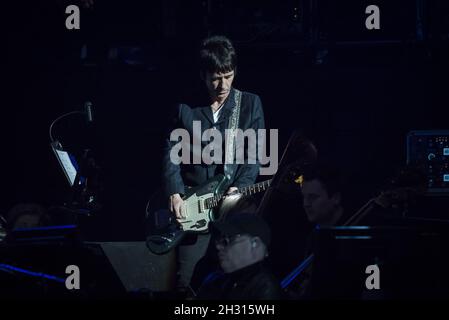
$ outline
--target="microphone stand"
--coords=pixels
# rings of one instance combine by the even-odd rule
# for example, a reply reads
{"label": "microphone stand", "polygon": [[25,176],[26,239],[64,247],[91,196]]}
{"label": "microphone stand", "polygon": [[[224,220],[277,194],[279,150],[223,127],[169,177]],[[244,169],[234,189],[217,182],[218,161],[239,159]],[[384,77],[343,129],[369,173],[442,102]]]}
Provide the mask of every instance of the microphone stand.
{"label": "microphone stand", "polygon": [[[76,174],[70,193],[68,203],[65,203],[63,207],[58,209],[68,210],[71,213],[75,213],[76,217],[80,216],[91,216],[92,212],[101,208],[100,204],[96,203],[94,194],[89,194],[89,187],[88,182],[93,179],[92,175],[97,173],[98,169],[95,165],[93,159],[89,157],[91,149],[85,149],[78,168]],[[51,141],[51,145],[61,148],[61,143],[53,138],[53,128],[56,123],[62,119],[72,115],[79,114],[85,116],[89,124],[93,122],[91,106],[92,107],[91,102],[86,102],[84,106],[85,111],[72,111],[64,114],[55,119],[51,124],[49,128],[49,136]]]}
{"label": "microphone stand", "polygon": [[49,135],[51,143],[55,143],[59,144],[59,142],[53,138],[53,133],[52,135],[53,127],[54,125],[62,119],[71,115],[78,114],[84,115],[87,113],[83,111],[71,111],[60,116],[54,120],[51,124],[49,128]]}

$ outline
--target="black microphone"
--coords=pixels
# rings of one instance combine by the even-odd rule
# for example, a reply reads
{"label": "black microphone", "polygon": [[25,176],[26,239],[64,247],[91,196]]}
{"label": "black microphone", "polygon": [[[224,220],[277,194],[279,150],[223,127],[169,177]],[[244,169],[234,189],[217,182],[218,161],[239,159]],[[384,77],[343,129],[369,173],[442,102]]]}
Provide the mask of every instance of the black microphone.
{"label": "black microphone", "polygon": [[92,103],[89,101],[87,101],[84,105],[85,112],[87,121],[88,123],[92,123],[93,121],[92,107]]}

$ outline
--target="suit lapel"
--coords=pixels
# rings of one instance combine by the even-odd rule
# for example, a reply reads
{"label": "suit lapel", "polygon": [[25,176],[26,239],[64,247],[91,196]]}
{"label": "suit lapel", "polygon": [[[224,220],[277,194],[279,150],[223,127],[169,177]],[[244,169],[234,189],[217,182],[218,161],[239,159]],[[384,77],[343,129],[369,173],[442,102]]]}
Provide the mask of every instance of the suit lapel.
{"label": "suit lapel", "polygon": [[202,111],[203,114],[210,123],[211,125],[214,124],[213,116],[212,111],[210,106],[206,107],[203,107],[201,111]]}
{"label": "suit lapel", "polygon": [[[235,98],[234,100],[235,91],[232,87],[230,93],[223,106],[221,111],[220,116],[216,124],[218,125],[222,123],[222,122],[226,122],[226,125],[229,118],[232,113],[232,111],[235,106]],[[208,119],[212,126],[214,123],[213,116],[211,107],[209,106],[207,107],[202,108],[202,112],[204,116]]]}

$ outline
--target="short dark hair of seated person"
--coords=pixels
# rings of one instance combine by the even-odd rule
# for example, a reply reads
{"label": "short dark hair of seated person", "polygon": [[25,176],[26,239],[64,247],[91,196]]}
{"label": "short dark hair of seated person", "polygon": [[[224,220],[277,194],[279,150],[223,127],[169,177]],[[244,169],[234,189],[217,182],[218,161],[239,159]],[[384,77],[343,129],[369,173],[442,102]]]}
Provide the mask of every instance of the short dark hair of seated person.
{"label": "short dark hair of seated person", "polygon": [[331,166],[322,164],[317,164],[309,167],[304,170],[301,186],[301,190],[303,197],[303,205],[309,221],[314,224],[330,226],[344,224],[344,211],[342,205],[342,180],[339,171]]}
{"label": "short dark hair of seated person", "polygon": [[[339,171],[333,166],[322,163],[314,163],[304,168],[301,184],[301,191],[303,198],[303,207],[308,219],[312,224],[326,226],[332,226],[344,224],[346,221],[341,203],[342,181]],[[294,300],[299,299],[308,299],[311,278],[313,271],[313,262],[308,269],[303,270],[300,277],[288,289],[286,298]],[[313,233],[310,233],[307,237],[304,249],[304,259],[313,253],[314,239]]]}
{"label": "short dark hair of seated person", "polygon": [[264,264],[264,260],[267,256],[271,238],[270,228],[262,218],[253,213],[236,213],[228,215],[225,220],[210,222],[210,228],[216,247],[221,270],[210,274],[205,280],[199,290],[197,298],[209,300],[221,299],[228,300],[271,300],[280,299],[281,293],[279,282]]}
{"label": "short dark hair of seated person", "polygon": [[10,209],[7,214],[8,229],[12,230],[20,228],[30,228],[46,226],[50,224],[50,220],[48,216],[44,207],[38,204],[34,203],[19,203]]}

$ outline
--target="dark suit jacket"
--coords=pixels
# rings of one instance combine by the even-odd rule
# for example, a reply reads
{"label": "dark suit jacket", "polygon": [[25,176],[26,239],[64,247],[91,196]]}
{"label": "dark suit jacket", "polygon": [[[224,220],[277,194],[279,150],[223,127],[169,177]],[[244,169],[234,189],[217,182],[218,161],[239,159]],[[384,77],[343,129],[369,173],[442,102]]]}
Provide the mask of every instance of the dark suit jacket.
{"label": "dark suit jacket", "polygon": [[[218,121],[214,124],[212,111],[210,106],[192,108],[184,103],[177,106],[171,129],[182,128],[188,130],[190,137],[190,164],[173,164],[170,158],[170,149],[179,142],[170,140],[170,133],[165,141],[163,153],[163,183],[166,195],[171,195],[176,193],[185,194],[185,186],[195,186],[200,185],[217,174],[223,173],[223,164],[204,164],[202,160],[200,164],[192,164],[193,147],[192,143],[193,131],[193,121],[201,121],[201,131],[215,127],[225,138],[225,131],[228,127],[228,121],[232,114],[232,110],[235,105],[234,96],[236,91],[232,88],[230,93],[222,108]],[[257,95],[246,92],[242,92],[241,108],[238,127],[244,131],[250,128],[256,130],[265,128],[263,111],[261,101]],[[234,164],[230,165],[232,174],[228,186],[243,187],[254,183],[259,173],[259,161],[255,164]],[[209,141],[201,141],[201,150],[210,143]],[[224,140],[222,152],[224,158],[225,153]],[[247,143],[245,143],[245,158],[246,160]]]}
{"label": "dark suit jacket", "polygon": [[228,274],[224,274],[219,272],[214,272],[208,276],[198,291],[197,300],[280,300],[282,292],[279,282],[270,270],[266,268],[263,262],[258,262]]}

